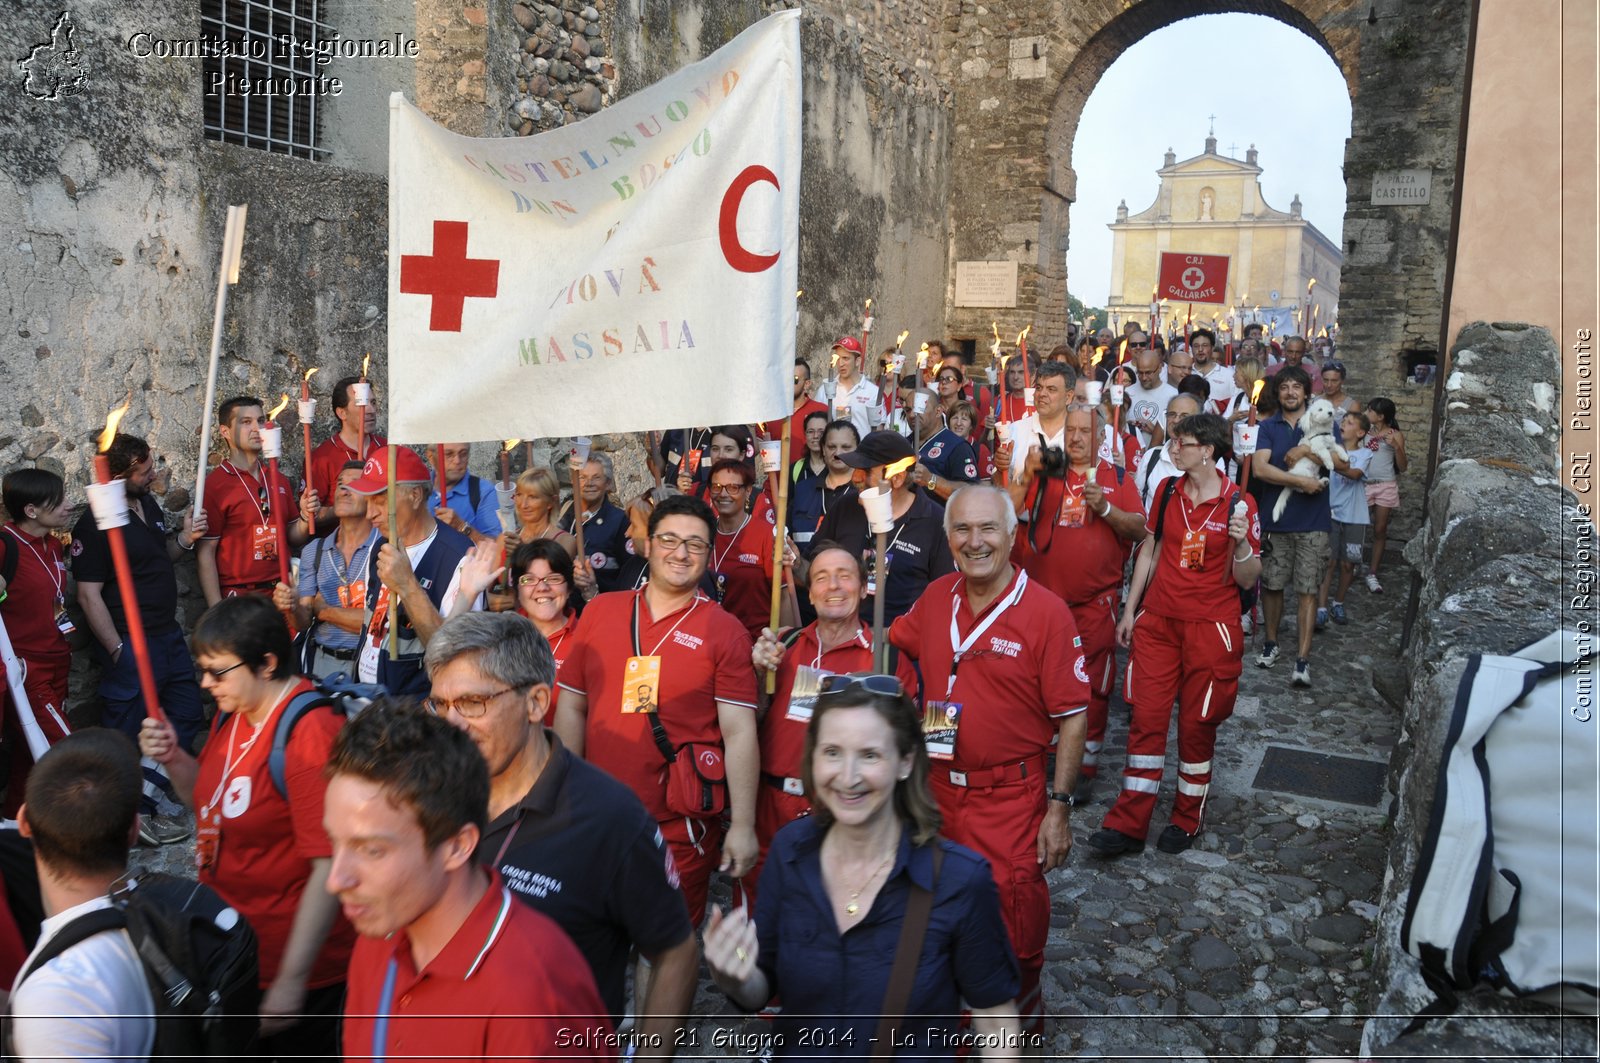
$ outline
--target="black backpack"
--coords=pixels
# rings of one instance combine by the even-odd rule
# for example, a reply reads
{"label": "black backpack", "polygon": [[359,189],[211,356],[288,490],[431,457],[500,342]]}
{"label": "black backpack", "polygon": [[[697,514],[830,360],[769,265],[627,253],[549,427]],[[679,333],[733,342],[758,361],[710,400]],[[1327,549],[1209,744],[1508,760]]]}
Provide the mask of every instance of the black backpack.
{"label": "black backpack", "polygon": [[111,890],[112,907],[87,913],[62,928],[33,959],[17,982],[25,981],[37,968],[91,937],[110,930],[126,929],[140,958],[155,1007],[156,1029],[151,1058],[169,1060],[248,1057],[256,1052],[259,1038],[259,975],[257,938],[246,920],[209,887],[195,881],[157,873],[130,873]]}

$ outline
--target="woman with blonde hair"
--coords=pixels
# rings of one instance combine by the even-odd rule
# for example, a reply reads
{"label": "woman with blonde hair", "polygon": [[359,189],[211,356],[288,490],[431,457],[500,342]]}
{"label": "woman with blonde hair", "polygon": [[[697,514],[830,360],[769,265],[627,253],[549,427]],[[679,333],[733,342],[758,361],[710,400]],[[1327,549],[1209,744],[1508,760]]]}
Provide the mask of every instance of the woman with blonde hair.
{"label": "woman with blonde hair", "polygon": [[560,487],[554,472],[544,467],[534,467],[523,472],[516,481],[514,501],[515,511],[519,527],[511,534],[510,546],[542,539],[551,539],[558,543],[571,555],[576,554],[576,542],[572,535],[559,529],[556,518],[560,499]]}

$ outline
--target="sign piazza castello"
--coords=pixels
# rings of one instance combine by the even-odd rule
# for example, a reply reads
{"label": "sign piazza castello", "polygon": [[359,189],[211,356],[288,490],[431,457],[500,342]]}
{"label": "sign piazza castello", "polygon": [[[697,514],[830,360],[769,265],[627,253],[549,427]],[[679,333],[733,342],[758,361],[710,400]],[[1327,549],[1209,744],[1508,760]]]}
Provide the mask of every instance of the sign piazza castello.
{"label": "sign piazza castello", "polygon": [[[1161,183],[1154,203],[1138,213],[1130,213],[1124,201],[1111,225],[1113,246],[1107,310],[1124,320],[1148,321],[1161,253],[1228,257],[1227,287],[1222,305],[1193,306],[1194,324],[1228,323],[1230,312],[1241,315],[1241,323],[1256,320],[1273,323],[1278,337],[1297,331],[1294,310],[1304,305],[1310,280],[1317,330],[1337,319],[1341,257],[1340,246],[1303,217],[1298,195],[1284,212],[1266,204],[1261,188],[1259,155],[1253,145],[1242,161],[1218,153],[1215,137],[1206,137],[1203,153],[1179,162],[1170,148],[1158,173]],[[1163,318],[1182,324],[1190,308],[1168,302]]]}

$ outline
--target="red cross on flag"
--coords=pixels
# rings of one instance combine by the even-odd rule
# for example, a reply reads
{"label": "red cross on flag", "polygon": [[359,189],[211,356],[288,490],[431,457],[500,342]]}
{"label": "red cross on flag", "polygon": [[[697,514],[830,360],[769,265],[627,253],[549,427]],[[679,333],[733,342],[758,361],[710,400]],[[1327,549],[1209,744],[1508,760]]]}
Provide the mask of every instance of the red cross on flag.
{"label": "red cross on flag", "polygon": [[532,137],[487,139],[459,136],[436,124],[397,93],[390,99],[389,420],[392,439],[404,443],[591,435],[693,424],[746,423],[778,418],[789,410],[797,308],[801,106],[799,12],[790,10],[758,22],[716,53],[579,122]]}
{"label": "red cross on flag", "polygon": [[1225,304],[1230,256],[1165,252],[1160,255],[1158,281],[1158,298],[1169,300],[1174,303],[1202,303]]}

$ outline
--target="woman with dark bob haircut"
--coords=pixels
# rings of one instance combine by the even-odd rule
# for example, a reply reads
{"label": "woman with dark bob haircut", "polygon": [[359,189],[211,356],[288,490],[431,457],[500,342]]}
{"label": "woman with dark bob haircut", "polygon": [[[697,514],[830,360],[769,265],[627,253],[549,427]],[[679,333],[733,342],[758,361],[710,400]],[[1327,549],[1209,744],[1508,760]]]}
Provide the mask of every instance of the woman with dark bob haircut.
{"label": "woman with dark bob haircut", "polygon": [[268,763],[281,717],[297,695],[314,690],[310,681],[295,672],[290,636],[284,617],[266,597],[249,595],[221,600],[202,616],[191,640],[202,686],[215,698],[218,714],[198,760],[179,747],[172,727],[164,719],[146,718],[139,736],[141,752],[164,766],[180,799],[196,813],[198,876],[247,919],[259,941],[262,1058],[336,1058],[345,975],[355,935],[326,888],[332,847],[323,828],[324,769],[342,722],[326,704],[307,709],[290,732],[281,767],[282,789]]}
{"label": "woman with dark bob haircut", "polygon": [[[739,1005],[754,1011],[778,995],[784,1008],[772,1025],[778,1055],[815,1054],[819,1036],[831,1056],[871,1056],[880,1015],[904,1015],[893,1032],[899,1058],[953,1058],[962,1001],[970,1006],[981,1055],[1014,1057],[1021,1037],[1015,997],[1021,983],[1018,966],[1002,921],[997,890],[984,858],[937,835],[941,819],[928,787],[929,767],[921,714],[893,676],[832,675],[824,677],[808,728],[801,777],[813,812],[778,831],[760,879],[755,919],[742,908],[727,915],[714,911],[704,934],[705,957],[717,984]],[[932,893],[932,908],[916,954],[921,958],[909,999],[887,1003],[888,982],[915,887]]]}

